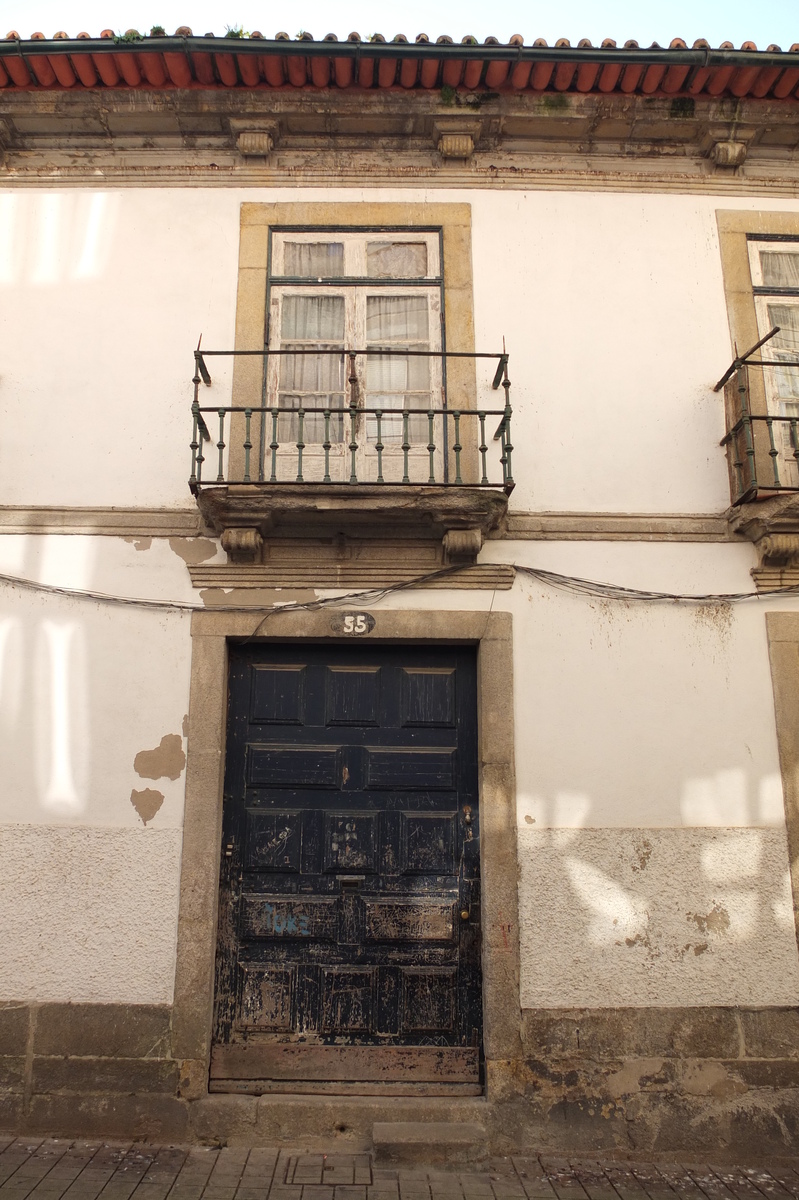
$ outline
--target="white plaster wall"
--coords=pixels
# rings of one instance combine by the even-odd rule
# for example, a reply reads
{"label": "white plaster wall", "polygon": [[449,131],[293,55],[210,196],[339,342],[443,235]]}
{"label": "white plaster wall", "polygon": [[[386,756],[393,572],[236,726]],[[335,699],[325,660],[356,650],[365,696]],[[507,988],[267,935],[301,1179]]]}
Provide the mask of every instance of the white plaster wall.
{"label": "white plaster wall", "polygon": [[[165,735],[183,737],[183,722],[187,713],[191,651],[188,613],[144,609],[122,604],[105,604],[0,585],[0,818],[7,823],[142,828],[142,821],[130,800],[132,788],[161,791],[165,800],[150,824],[157,828],[182,828],[184,777],[144,779],[133,768],[138,751],[155,749]],[[0,538],[0,571],[53,585],[98,591],[122,597],[195,600],[184,561],[161,539],[154,539],[149,550],[137,551],[134,545],[112,537],[17,537]]]}
{"label": "white plaster wall", "polygon": [[[764,1004],[799,1003],[799,969],[788,872],[788,858],[764,612],[796,606],[793,598],[707,606],[626,602],[572,595],[529,578],[518,580],[510,601],[515,615],[515,701],[522,1004],[529,1007]],[[693,594],[751,592],[752,548],[722,544],[490,543],[483,556],[636,588]]]}
{"label": "white plaster wall", "polygon": [[54,828],[38,825],[0,825],[0,999],[77,1002],[170,1003],[173,995],[177,901],[180,855],[180,830],[174,829],[89,828],[84,826]]}
{"label": "white plaster wall", "polygon": [[[518,510],[676,512],[721,511],[728,502],[721,401],[710,389],[732,357],[714,215],[717,208],[796,210],[799,202],[690,196],[434,189],[10,189],[0,194],[0,397],[6,414],[0,456],[0,503],[187,506],[192,356],[200,333],[207,348],[231,348],[234,333],[240,203],[288,200],[469,202],[472,206],[477,348],[500,349],[503,335],[511,354],[518,486],[511,503]],[[229,399],[230,367],[217,359],[207,402]],[[480,369],[483,391],[489,371]]]}
{"label": "white plaster wall", "polygon": [[[189,615],[59,596],[0,584],[0,999],[70,1001],[164,1003],[172,998],[177,921],[185,768],[175,777],[143,778],[133,767],[138,751],[155,749],[166,734],[185,746],[183,724],[188,708],[190,658]],[[146,549],[114,537],[0,537],[0,571],[54,586],[94,590],[120,596],[194,601],[185,563],[165,539],[154,539]],[[131,799],[135,790],[160,806],[145,822]]]}
{"label": "white plaster wall", "polygon": [[[384,607],[507,610],[514,615],[514,672],[523,1004],[539,1007],[670,1004],[778,1004],[799,1002],[799,976],[787,878],[787,851],[765,630],[765,611],[796,606],[795,599],[763,600],[727,607],[640,604],[575,596],[521,575],[511,592],[437,591],[398,593],[372,607],[377,616]],[[189,616],[1,586],[0,653],[0,879],[0,995],[7,998],[160,1000],[171,995],[184,778],[141,779],[133,766],[135,755],[184,730],[190,670]],[[633,587],[692,593],[751,592],[752,548],[730,544],[490,542],[482,560],[512,562]],[[177,542],[55,536],[0,538],[0,570],[46,583],[125,596],[196,601]],[[131,801],[132,789],[157,789],[165,799],[146,827]],[[113,955],[102,950],[115,929]]]}
{"label": "white plaster wall", "polygon": [[799,996],[799,975],[786,841],[780,829],[574,829],[540,830],[519,824],[522,1008],[743,1005],[795,1005]]}

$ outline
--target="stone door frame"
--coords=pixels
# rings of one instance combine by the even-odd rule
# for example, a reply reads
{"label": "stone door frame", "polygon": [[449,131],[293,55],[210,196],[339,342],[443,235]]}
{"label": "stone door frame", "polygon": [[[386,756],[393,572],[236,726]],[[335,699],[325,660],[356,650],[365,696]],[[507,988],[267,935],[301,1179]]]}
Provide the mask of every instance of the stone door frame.
{"label": "stone door frame", "polygon": [[[212,1030],[227,701],[228,640],[257,636],[259,641],[352,641],[333,634],[340,608],[317,611],[270,612],[264,625],[264,612],[195,612],[191,626],[193,643],[188,738],[188,754],[171,1051],[181,1062],[181,1094],[190,1099],[207,1095]],[[481,818],[482,948],[484,1040],[487,1099],[500,1088],[504,1065],[521,1057],[515,782],[514,775],[512,620],[510,613],[375,609],[375,628],[363,638],[379,642],[458,643],[477,645],[478,761]]]}

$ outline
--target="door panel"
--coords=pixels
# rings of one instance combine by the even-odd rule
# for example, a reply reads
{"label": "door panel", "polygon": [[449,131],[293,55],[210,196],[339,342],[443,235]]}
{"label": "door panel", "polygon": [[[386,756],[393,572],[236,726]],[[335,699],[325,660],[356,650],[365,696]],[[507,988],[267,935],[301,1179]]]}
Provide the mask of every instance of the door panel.
{"label": "door panel", "polygon": [[291,1090],[291,1081],[309,1087],[417,1092],[478,1091],[481,1029],[480,965],[479,830],[477,787],[475,658],[471,649],[368,646],[232,647],[215,1020],[210,1086],[215,1090]]}

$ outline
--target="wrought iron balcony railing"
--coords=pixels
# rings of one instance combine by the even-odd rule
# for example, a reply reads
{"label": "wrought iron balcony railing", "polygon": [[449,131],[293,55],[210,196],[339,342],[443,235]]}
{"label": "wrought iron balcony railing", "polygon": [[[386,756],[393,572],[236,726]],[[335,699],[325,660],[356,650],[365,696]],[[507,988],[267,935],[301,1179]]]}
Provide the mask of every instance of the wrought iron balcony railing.
{"label": "wrought iron balcony railing", "polygon": [[[312,348],[255,351],[195,351],[195,363],[190,488],[195,495],[203,488],[231,484],[269,487],[284,484],[362,484],[492,488],[513,491],[510,388],[507,353],[482,354],[370,347],[368,351]],[[261,357],[259,402],[247,405],[201,405],[200,385],[212,386],[206,358],[224,356]],[[489,388],[504,391],[503,407],[448,406],[445,399],[446,363],[451,359],[495,360],[496,368]],[[421,357],[435,361],[440,383],[424,391],[366,389],[361,368],[368,368],[369,362],[393,357],[405,360]],[[297,357],[326,363],[316,374],[325,382],[324,390],[299,392],[287,385],[295,380],[295,371],[286,373],[282,360]]]}
{"label": "wrought iron balcony railing", "polygon": [[735,360],[714,390],[724,390],[727,432],[721,443],[726,449],[733,506],[777,493],[799,491],[799,359],[787,355],[778,358],[753,360],[750,355],[781,331],[776,327],[746,354]]}

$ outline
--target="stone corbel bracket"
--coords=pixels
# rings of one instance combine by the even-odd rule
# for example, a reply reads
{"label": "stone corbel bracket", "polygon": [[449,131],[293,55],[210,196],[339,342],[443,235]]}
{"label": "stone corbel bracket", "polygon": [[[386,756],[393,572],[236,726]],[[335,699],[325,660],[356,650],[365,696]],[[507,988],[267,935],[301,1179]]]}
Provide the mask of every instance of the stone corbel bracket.
{"label": "stone corbel bracket", "polygon": [[221,544],[231,562],[252,564],[260,561],[263,543],[263,536],[258,528],[251,526],[225,528],[221,534]]}
{"label": "stone corbel bracket", "polygon": [[442,120],[434,122],[433,129],[435,147],[442,158],[465,161],[472,157],[483,126],[480,121],[461,118],[450,121]]}
{"label": "stone corbel bracket", "polygon": [[256,119],[251,120],[234,118],[230,122],[231,133],[235,141],[236,150],[243,158],[268,158],[278,141],[278,127],[276,122]]}
{"label": "stone corbel bracket", "polygon": [[742,505],[730,511],[729,519],[732,530],[754,543],[760,563],[752,572],[758,591],[772,591],[778,588],[799,585],[799,494],[773,496],[763,501]]}
{"label": "stone corbel bracket", "polygon": [[714,163],[717,168],[726,169],[734,169],[743,165],[747,157],[748,150],[756,131],[737,127],[731,130],[729,126],[721,125],[711,125],[705,131],[701,141],[701,152]]}

